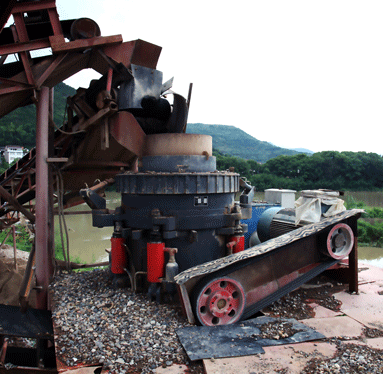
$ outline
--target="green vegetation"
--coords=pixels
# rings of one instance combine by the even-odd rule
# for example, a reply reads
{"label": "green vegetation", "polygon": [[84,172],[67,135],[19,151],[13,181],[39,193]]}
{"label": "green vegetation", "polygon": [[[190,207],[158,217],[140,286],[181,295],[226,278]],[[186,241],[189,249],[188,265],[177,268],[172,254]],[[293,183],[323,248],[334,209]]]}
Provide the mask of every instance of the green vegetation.
{"label": "green vegetation", "polygon": [[[25,251],[30,252],[32,245],[32,243],[30,238],[30,234],[26,227],[20,224],[16,226],[16,235],[17,249],[19,249]],[[13,246],[13,238],[12,233],[8,235],[8,232],[12,229],[8,229],[0,232],[0,244],[2,243],[7,235],[8,237],[4,244],[7,244]]]}
{"label": "green vegetation", "polygon": [[1,160],[4,162],[0,163],[0,174],[4,173],[11,165],[7,163],[4,159]]}
{"label": "green vegetation", "polygon": [[358,243],[362,246],[379,247],[383,247],[383,208],[375,207],[368,207],[365,203],[361,202],[357,202],[352,198],[345,200],[345,206],[349,209],[357,208],[366,210],[358,221]]}
{"label": "green vegetation", "polygon": [[[16,235],[17,249],[28,252],[30,252],[32,248],[33,237],[30,232],[25,225],[17,224],[16,227]],[[64,260],[64,257],[62,249],[60,234],[57,228],[55,231],[55,258],[59,260]],[[2,243],[6,236],[9,230],[0,231],[0,243]],[[11,233],[8,237],[4,244],[7,244],[13,246],[13,237]],[[77,263],[81,263],[80,258],[76,257],[75,258],[71,257],[71,261]]]}
{"label": "green vegetation", "polygon": [[375,153],[357,152],[345,152],[327,151],[316,153],[310,156],[305,154],[299,154],[291,156],[279,156],[272,159],[263,164],[259,164],[252,160],[246,160],[223,154],[216,150],[212,153],[217,157],[217,170],[225,170],[231,166],[260,191],[270,188],[281,188],[298,190],[322,188],[326,189],[356,191],[371,191],[383,189],[383,157]]}
{"label": "green vegetation", "polygon": [[[298,191],[308,189],[316,189],[320,188],[350,191],[354,190],[365,191],[383,190],[383,158],[377,154],[362,152],[322,152],[309,156],[302,154],[291,156],[280,156],[268,161],[264,164],[259,164],[251,160],[246,160],[223,154],[216,150],[212,153],[217,157],[217,170],[226,170],[230,167],[243,176],[260,191],[270,188],[280,188],[293,189]],[[357,202],[352,198],[347,198],[346,203],[347,209],[359,208],[365,210],[358,222],[358,239],[361,246],[383,247],[383,208],[377,207],[370,207],[362,202]]]}
{"label": "green vegetation", "polygon": [[[36,136],[36,112],[35,105],[29,105],[25,107],[19,108],[0,119],[0,145],[20,145],[30,149],[35,146]],[[63,83],[59,83],[54,90],[54,120],[58,127],[62,125],[65,113],[66,99],[69,96],[73,96],[77,91]]]}

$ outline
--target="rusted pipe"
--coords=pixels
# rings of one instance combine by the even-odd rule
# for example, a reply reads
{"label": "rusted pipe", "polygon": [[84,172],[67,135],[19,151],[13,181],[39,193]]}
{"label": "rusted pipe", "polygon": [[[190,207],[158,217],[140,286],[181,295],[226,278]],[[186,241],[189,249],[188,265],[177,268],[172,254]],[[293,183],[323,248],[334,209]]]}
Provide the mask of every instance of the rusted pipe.
{"label": "rusted pipe", "polygon": [[108,179],[107,179],[102,182],[98,183],[98,184],[91,187],[89,189],[95,192],[97,192],[101,189],[106,187],[107,186],[115,183],[115,180],[112,178]]}

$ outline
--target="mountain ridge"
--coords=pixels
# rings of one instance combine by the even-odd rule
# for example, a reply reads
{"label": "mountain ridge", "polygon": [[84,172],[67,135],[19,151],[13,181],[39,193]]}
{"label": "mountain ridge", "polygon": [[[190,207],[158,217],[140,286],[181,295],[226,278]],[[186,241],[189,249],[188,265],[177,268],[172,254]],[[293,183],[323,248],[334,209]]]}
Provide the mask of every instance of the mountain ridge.
{"label": "mountain ridge", "polygon": [[[294,155],[302,152],[276,146],[268,142],[258,140],[244,131],[234,126],[226,125],[211,125],[199,123],[188,123],[186,132],[190,133],[211,135],[213,138],[213,148],[219,150],[221,153],[246,159],[251,159],[261,163],[280,155]],[[36,133],[36,111],[33,105],[19,108],[0,119],[0,145],[4,146],[11,144],[20,145],[29,148],[35,147]],[[59,83],[54,90],[54,121],[59,126],[64,122],[65,114],[66,100],[68,96],[72,96],[76,93],[75,89],[63,83]]]}
{"label": "mountain ridge", "polygon": [[282,148],[265,141],[261,141],[248,134],[244,131],[234,126],[226,125],[218,125],[216,124],[210,125],[199,123],[188,123],[186,132],[189,133],[209,135],[213,137],[213,148],[218,150],[223,153],[246,159],[251,159],[261,163],[265,162],[272,158],[282,155],[288,156],[303,153],[312,154],[309,152],[305,152],[297,151],[292,149]]}

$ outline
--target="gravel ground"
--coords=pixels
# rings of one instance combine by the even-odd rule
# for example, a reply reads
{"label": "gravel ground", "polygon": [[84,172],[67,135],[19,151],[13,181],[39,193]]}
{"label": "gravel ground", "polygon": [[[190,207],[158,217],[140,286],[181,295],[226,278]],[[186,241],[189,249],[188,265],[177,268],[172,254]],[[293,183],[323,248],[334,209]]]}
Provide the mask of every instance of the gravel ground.
{"label": "gravel ground", "polygon": [[55,341],[58,348],[58,358],[69,366],[75,366],[79,363],[103,363],[105,368],[109,368],[112,373],[151,373],[157,367],[165,367],[176,363],[189,365],[192,373],[203,373],[202,364],[189,363],[186,354],[179,342],[175,330],[188,324],[181,311],[180,306],[159,305],[155,302],[151,302],[142,294],[133,294],[129,289],[113,289],[108,274],[108,270],[95,270],[86,272],[57,275],[51,286],[53,293],[53,314],[58,336]]}
{"label": "gravel ground", "polygon": [[341,304],[333,295],[333,294],[344,290],[347,286],[332,280],[323,275],[313,279],[309,284],[305,284],[300,288],[292,292],[278,300],[262,311],[267,315],[273,317],[294,318],[298,320],[311,318],[315,315],[308,303],[316,303],[326,308],[336,312],[339,311]]}
{"label": "gravel ground", "polygon": [[[348,337],[339,337],[336,339],[329,339],[329,344],[335,344],[337,348],[337,352],[333,358],[326,359],[319,355],[313,354],[301,374],[312,374],[333,373],[338,374],[361,373],[383,373],[383,350],[374,349],[364,345],[351,344]],[[341,304],[332,294],[348,288],[345,286],[322,275],[320,275],[309,283],[290,293],[263,310],[268,315],[275,317],[285,317],[299,319],[313,318],[313,312],[307,302],[314,302],[333,311],[339,311]],[[377,329],[365,328],[360,339],[362,342],[367,338],[372,338],[383,337],[383,331]]]}
{"label": "gravel ground", "polygon": [[[92,270],[94,271],[57,275],[51,286],[53,293],[53,315],[58,336],[55,341],[58,348],[58,358],[69,366],[76,366],[79,362],[91,364],[101,363],[113,373],[153,373],[157,367],[166,367],[176,364],[187,364],[191,373],[200,374],[204,373],[202,362],[190,362],[176,335],[177,329],[188,325],[179,305],[160,305],[147,299],[145,295],[132,293],[129,289],[113,289],[107,270]],[[383,373],[383,351],[370,348],[366,346],[350,344],[344,336],[329,340],[330,344],[336,344],[338,351],[334,358],[327,359],[315,354],[311,355],[303,373]],[[337,283],[330,283],[322,278],[323,286],[314,283],[291,293],[276,302],[266,309],[267,314],[276,317],[301,319],[312,317],[312,310],[304,301],[315,302],[333,310],[339,310],[339,302],[331,295],[345,287]],[[266,336],[291,336],[294,332],[290,325],[278,322],[274,324],[268,324],[261,333]],[[366,328],[361,339],[383,336],[383,331]]]}
{"label": "gravel ground", "polygon": [[331,373],[338,374],[362,373],[377,374],[381,374],[383,371],[383,350],[374,349],[366,346],[348,343],[344,341],[336,340],[332,342],[337,345],[337,352],[335,357],[329,359],[315,358],[310,359],[302,373],[307,374]]}

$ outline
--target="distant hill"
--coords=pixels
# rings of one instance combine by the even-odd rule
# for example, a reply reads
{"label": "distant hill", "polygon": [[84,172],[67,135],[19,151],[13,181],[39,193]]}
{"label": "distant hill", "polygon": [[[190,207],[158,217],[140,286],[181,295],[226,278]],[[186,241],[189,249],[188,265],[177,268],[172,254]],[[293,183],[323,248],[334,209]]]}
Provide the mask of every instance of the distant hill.
{"label": "distant hill", "polygon": [[[280,155],[293,155],[299,153],[312,153],[306,150],[298,151],[278,147],[270,143],[258,140],[240,129],[233,126],[219,125],[208,125],[200,123],[190,123],[187,127],[187,133],[193,133],[211,135],[213,138],[213,147],[222,153],[247,159],[252,159],[258,162],[264,163],[268,160]],[[11,145],[20,145],[29,148],[35,147],[36,135],[36,112],[34,104],[17,109],[6,116],[0,119],[0,146]],[[54,90],[54,121],[60,127],[64,121],[66,101],[68,96],[72,96],[76,93],[75,89],[63,83],[59,83]]]}
{"label": "distant hill", "polygon": [[[36,137],[36,112],[35,105],[27,105],[29,106],[19,108],[0,119],[0,146],[11,145],[20,145],[28,148],[29,149],[35,147]],[[75,89],[63,83],[59,83],[54,90],[54,121],[59,127],[63,122],[67,97],[72,96],[76,93]]]}
{"label": "distant hill", "polygon": [[298,152],[300,153],[313,154],[316,153],[312,151],[304,148],[295,148],[293,150]]}
{"label": "distant hill", "polygon": [[213,148],[217,149],[223,153],[247,159],[252,159],[262,163],[280,155],[294,155],[300,153],[309,153],[307,152],[299,152],[292,150],[278,147],[268,142],[258,140],[237,127],[222,125],[208,125],[200,123],[188,123],[186,132],[189,133],[211,135],[213,138]]}

